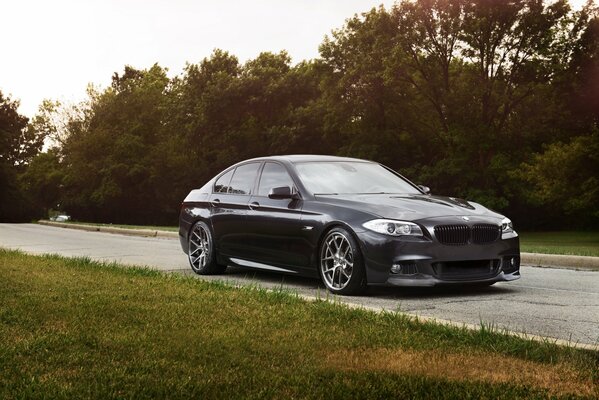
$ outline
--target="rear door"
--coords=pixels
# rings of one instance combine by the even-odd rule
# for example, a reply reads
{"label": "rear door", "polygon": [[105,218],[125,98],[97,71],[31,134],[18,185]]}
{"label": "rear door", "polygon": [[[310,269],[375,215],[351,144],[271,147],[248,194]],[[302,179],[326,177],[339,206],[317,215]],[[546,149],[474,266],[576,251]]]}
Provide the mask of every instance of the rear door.
{"label": "rear door", "polygon": [[295,270],[307,268],[309,264],[310,247],[306,239],[306,232],[302,228],[301,219],[303,200],[299,199],[269,199],[268,194],[273,187],[289,186],[297,192],[294,182],[284,165],[276,162],[265,162],[261,174],[258,185],[257,192],[251,196],[247,217],[249,234],[248,238],[249,255],[253,261]]}
{"label": "rear door", "polygon": [[253,162],[240,165],[222,175],[216,180],[210,200],[211,219],[215,242],[218,252],[226,256],[241,256],[244,252],[247,229],[246,221],[249,201],[256,182],[261,162]]}

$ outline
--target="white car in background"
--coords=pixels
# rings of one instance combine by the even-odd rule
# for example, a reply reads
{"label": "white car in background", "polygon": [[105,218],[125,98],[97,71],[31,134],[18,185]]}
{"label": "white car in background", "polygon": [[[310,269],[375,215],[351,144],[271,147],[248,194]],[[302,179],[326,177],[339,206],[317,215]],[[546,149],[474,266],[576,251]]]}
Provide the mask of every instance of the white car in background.
{"label": "white car in background", "polygon": [[57,216],[50,218],[50,220],[58,222],[66,222],[71,220],[71,217],[68,215],[57,215]]}

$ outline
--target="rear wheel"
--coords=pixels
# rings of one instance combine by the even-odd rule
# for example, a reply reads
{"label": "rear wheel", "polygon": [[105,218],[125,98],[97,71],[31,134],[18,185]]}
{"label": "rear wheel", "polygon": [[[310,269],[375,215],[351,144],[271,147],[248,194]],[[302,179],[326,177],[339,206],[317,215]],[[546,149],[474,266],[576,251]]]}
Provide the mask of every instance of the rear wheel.
{"label": "rear wheel", "polygon": [[207,224],[201,221],[197,221],[193,226],[190,232],[189,237],[188,257],[192,270],[196,273],[202,275],[219,274],[224,272],[227,267],[216,263],[216,259],[215,248],[210,229]]}
{"label": "rear wheel", "polygon": [[321,278],[328,290],[335,294],[350,295],[354,295],[363,292],[366,286],[366,279],[363,259],[358,244],[350,232],[343,228],[337,227],[329,231],[322,242],[319,253],[319,270]]}

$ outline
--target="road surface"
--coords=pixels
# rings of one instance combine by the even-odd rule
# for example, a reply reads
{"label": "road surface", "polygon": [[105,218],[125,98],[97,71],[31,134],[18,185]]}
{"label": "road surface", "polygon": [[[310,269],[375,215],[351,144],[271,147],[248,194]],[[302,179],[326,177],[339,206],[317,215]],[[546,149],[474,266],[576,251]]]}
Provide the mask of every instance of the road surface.
{"label": "road surface", "polygon": [[[339,301],[379,309],[398,310],[412,314],[477,325],[482,322],[514,331],[560,339],[586,344],[599,344],[599,272],[530,267],[522,266],[522,278],[516,282],[498,283],[491,287],[479,289],[438,288],[371,288],[367,296],[355,297],[339,297]],[[66,256],[88,256],[92,259],[147,266],[161,270],[193,275],[177,239],[136,237],[96,232],[90,232],[30,224],[0,224],[0,247],[18,249],[35,254],[54,253]],[[327,296],[324,287],[316,280],[238,268],[229,268],[224,276],[201,278],[224,280],[238,284],[258,284],[265,287],[286,287],[308,296]]]}

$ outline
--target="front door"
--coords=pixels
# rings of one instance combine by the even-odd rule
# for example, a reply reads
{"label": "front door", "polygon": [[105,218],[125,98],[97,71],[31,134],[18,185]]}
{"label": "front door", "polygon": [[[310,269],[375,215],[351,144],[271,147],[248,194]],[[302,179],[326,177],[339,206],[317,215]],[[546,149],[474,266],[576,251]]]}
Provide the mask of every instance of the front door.
{"label": "front door", "polygon": [[301,218],[303,201],[299,199],[272,199],[267,196],[271,188],[277,187],[288,186],[295,190],[295,185],[285,166],[275,162],[265,162],[258,184],[257,193],[251,196],[247,215],[248,231],[248,245],[249,249],[248,256],[250,260],[285,269],[287,267],[294,271],[307,268],[309,264],[310,247],[303,229]]}

